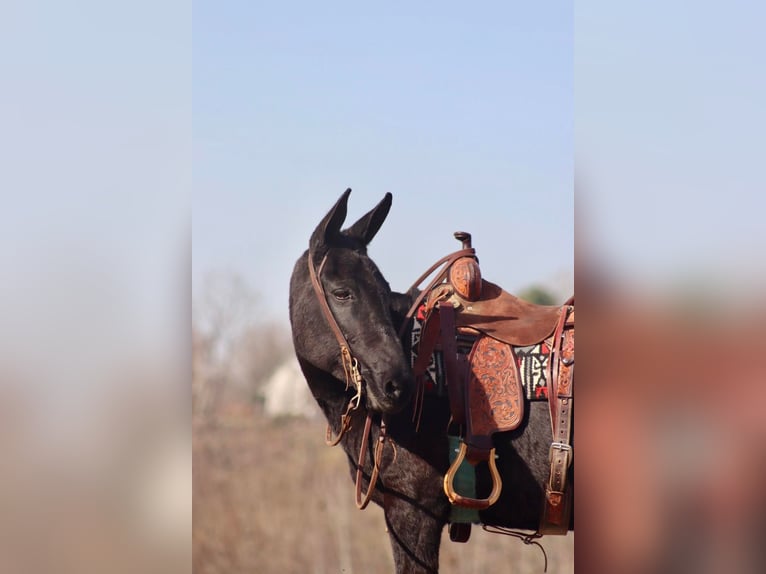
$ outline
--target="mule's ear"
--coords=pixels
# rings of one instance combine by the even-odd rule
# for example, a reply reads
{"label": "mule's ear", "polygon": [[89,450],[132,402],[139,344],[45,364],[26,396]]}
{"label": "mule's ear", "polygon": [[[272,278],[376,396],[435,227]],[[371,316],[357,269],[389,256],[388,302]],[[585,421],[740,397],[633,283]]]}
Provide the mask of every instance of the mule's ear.
{"label": "mule's ear", "polygon": [[347,203],[352,188],[348,188],[341,196],[319,224],[312,234],[309,245],[310,251],[315,252],[323,246],[331,244],[333,240],[340,236],[342,224],[345,220],[347,212]]}
{"label": "mule's ear", "polygon": [[348,229],[347,233],[352,236],[361,239],[365,245],[369,244],[379,230],[388,215],[392,202],[392,193],[387,193],[377,206],[363,216]]}

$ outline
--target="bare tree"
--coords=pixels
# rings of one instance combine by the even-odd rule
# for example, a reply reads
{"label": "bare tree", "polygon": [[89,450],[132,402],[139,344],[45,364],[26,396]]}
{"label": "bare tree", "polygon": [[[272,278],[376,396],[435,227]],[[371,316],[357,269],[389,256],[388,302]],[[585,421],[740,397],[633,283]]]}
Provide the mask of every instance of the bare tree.
{"label": "bare tree", "polygon": [[262,388],[266,380],[292,353],[292,345],[287,327],[260,320],[258,295],[245,278],[234,272],[219,272],[205,275],[200,293],[194,297],[192,328],[193,351],[192,386],[194,415],[209,420],[223,404],[256,404],[262,402]]}
{"label": "bare tree", "polygon": [[257,322],[258,297],[255,291],[240,274],[230,271],[209,272],[205,277],[199,298],[195,297],[193,312],[193,320],[195,325],[206,337],[210,342],[213,359],[224,360],[230,352],[232,347],[245,331]]}
{"label": "bare tree", "polygon": [[207,419],[214,415],[232,378],[232,352],[243,335],[256,321],[257,295],[244,278],[235,272],[220,271],[205,275],[200,294],[195,294],[193,303],[192,324],[193,362],[192,377],[193,415]]}

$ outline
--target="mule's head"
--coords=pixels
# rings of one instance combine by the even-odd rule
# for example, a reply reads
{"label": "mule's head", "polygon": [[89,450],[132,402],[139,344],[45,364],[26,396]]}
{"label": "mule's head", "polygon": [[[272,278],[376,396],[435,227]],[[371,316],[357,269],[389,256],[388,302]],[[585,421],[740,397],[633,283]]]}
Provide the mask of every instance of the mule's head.
{"label": "mule's head", "polygon": [[350,188],[340,198],[315,229],[310,240],[309,249],[297,262],[292,275],[290,289],[290,317],[295,348],[298,358],[344,382],[345,378],[339,344],[321,307],[319,298],[312,287],[308,261],[309,255],[314,264],[333,318],[348,343],[351,353],[358,361],[363,381],[363,399],[368,409],[383,413],[396,413],[407,404],[414,388],[413,378],[392,317],[392,291],[373,261],[367,256],[367,246],[380,228],[391,206],[391,194],[387,194],[379,204],[347,229],[341,230],[346,214]]}

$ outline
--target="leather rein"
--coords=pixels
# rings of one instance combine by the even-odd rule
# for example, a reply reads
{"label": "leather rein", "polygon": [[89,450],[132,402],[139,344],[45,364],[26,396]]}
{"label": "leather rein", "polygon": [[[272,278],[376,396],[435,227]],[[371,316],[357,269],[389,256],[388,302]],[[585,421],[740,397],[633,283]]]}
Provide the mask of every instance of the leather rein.
{"label": "leather rein", "polygon": [[[325,439],[327,446],[336,446],[351,427],[352,413],[361,407],[364,379],[360,371],[358,360],[352,355],[349,343],[343,334],[328,304],[326,294],[320,279],[321,273],[327,260],[327,253],[322,259],[318,268],[315,267],[310,249],[308,255],[308,265],[312,286],[325,318],[339,344],[341,360],[344,372],[347,391],[353,383],[356,393],[349,402],[341,417],[340,430],[336,437],[332,438],[332,429],[328,421]],[[355,486],[355,501],[358,508],[363,510],[369,503],[377,482],[382,455],[387,436],[385,416],[381,420],[379,437],[374,450],[373,467],[367,491],[362,498],[362,470],[365,464],[367,447],[372,423],[372,416],[368,409],[366,417],[357,463]],[[398,333],[401,338],[414,314],[431,289],[444,279],[451,265],[458,259],[465,256],[475,256],[475,249],[465,248],[450,254],[440,259],[418,278],[408,291],[416,288],[442,264],[441,269],[417,297],[406,314]]]}

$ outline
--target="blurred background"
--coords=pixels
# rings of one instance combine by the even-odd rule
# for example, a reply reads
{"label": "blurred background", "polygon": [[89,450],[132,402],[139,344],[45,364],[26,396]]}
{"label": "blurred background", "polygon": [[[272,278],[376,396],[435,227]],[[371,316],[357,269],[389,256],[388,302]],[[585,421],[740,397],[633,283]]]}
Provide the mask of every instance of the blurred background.
{"label": "blurred background", "polygon": [[[766,476],[764,397],[763,139],[765,87],[762,69],[764,7],[750,2],[645,2],[635,6],[593,1],[537,6],[514,3],[362,6],[220,2],[5,2],[0,9],[0,194],[0,447],[0,572],[285,572],[390,571],[390,555],[378,508],[355,511],[343,460],[321,441],[323,425],[296,381],[286,322],[288,275],[315,224],[346,187],[352,187],[349,219],[357,218],[390,190],[395,204],[370,252],[395,289],[402,289],[432,261],[456,247],[452,231],[471,231],[486,276],[517,294],[560,301],[572,291],[575,248],[580,322],[578,385],[578,529],[574,568],[578,572],[760,573],[766,570],[763,480]],[[444,572],[540,572],[542,561],[538,549],[476,531],[467,547],[444,543]],[[546,540],[551,572],[571,572],[574,536]],[[277,485],[306,500],[297,506],[279,498]],[[303,524],[325,536],[305,541]],[[577,200],[577,243],[573,244],[574,196]]]}
{"label": "blurred background", "polygon": [[189,572],[191,523],[190,337],[191,31],[191,8],[184,2],[18,2],[12,0],[0,6],[0,197],[0,482],[0,572]]}
{"label": "blurred background", "polygon": [[764,211],[763,134],[766,127],[766,77],[758,72],[764,47],[764,6],[738,1],[726,4],[652,1],[630,6],[605,2],[578,2],[575,13],[575,121],[577,200],[577,288],[580,310],[577,435],[578,447],[578,510],[588,517],[579,523],[575,570],[585,572],[753,573],[766,571],[763,542],[766,538],[766,500],[759,486],[766,478],[766,451],[758,446],[766,434],[766,419],[760,410],[766,399],[766,383],[760,363],[766,352],[764,329]]}

